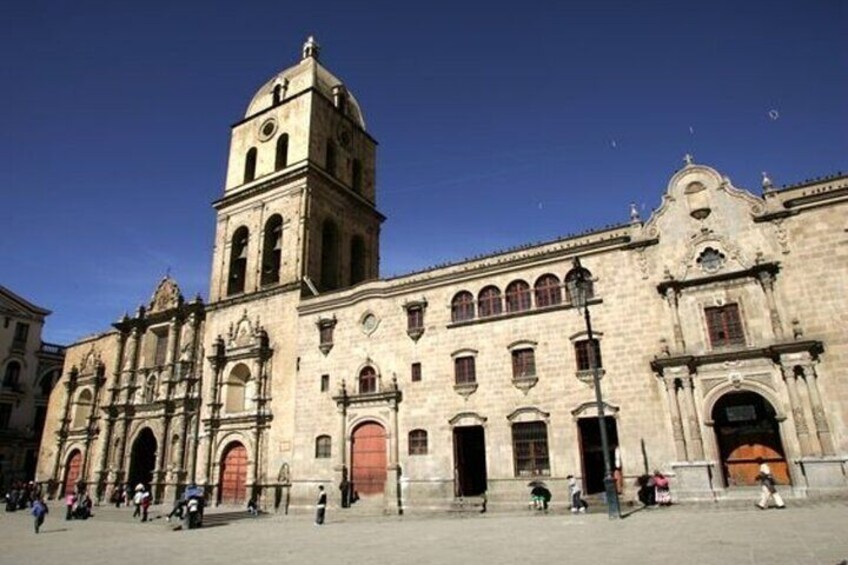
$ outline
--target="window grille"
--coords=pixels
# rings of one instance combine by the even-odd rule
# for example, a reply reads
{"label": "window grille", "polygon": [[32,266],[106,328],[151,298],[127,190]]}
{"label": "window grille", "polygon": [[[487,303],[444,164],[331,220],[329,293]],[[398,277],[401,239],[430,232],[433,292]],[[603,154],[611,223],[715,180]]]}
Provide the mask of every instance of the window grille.
{"label": "window grille", "polygon": [[464,356],[455,359],[455,384],[459,385],[464,384],[476,383],[475,360],[474,356]]}
{"label": "window grille", "polygon": [[512,434],[516,476],[522,477],[529,476],[550,476],[550,471],[546,424],[542,422],[513,423]]}
{"label": "window grille", "polygon": [[531,376],[535,376],[536,372],[535,361],[535,351],[531,348],[526,348],[512,351],[513,375],[514,378],[518,378]]}
{"label": "window grille", "polygon": [[739,311],[737,304],[728,304],[724,306],[705,308],[705,313],[709,336],[712,347],[736,346],[745,344],[745,338]]}
{"label": "window grille", "polygon": [[414,430],[409,433],[409,455],[426,455],[428,452],[428,436],[426,430]]}
{"label": "window grille", "polygon": [[[582,340],[575,343],[575,350],[577,361],[577,369],[580,371],[587,371],[595,368],[599,369],[603,367],[602,363],[600,345],[598,339],[592,339],[590,344],[590,340]],[[590,361],[592,352],[594,352],[594,368]]]}

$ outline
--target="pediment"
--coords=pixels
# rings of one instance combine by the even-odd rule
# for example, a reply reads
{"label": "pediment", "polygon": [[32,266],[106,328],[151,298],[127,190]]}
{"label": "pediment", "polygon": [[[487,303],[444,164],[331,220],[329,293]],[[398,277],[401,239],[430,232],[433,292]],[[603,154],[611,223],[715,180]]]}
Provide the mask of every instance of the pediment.
{"label": "pediment", "polygon": [[151,299],[148,311],[151,313],[164,311],[176,308],[184,301],[180,289],[175,280],[166,275],[160,282]]}

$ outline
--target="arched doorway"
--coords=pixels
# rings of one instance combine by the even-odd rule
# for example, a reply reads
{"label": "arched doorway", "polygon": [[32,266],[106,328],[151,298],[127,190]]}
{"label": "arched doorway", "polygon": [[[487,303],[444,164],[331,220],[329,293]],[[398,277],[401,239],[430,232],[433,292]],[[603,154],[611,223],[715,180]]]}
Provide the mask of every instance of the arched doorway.
{"label": "arched doorway", "polygon": [[73,493],[78,481],[81,477],[82,461],[82,453],[78,450],[74,450],[68,458],[65,468],[65,480],[63,493],[66,494]]}
{"label": "arched doorway", "polygon": [[245,494],[247,479],[248,456],[245,446],[238,442],[232,442],[227,448],[222,458],[220,475],[219,504],[241,504],[245,502]]}
{"label": "arched doorway", "polygon": [[386,434],[384,427],[374,421],[359,425],[353,432],[351,443],[351,478],[353,490],[360,496],[383,494],[387,477]]}
{"label": "arched doorway", "polygon": [[768,463],[778,484],[789,484],[790,480],[779,431],[779,426],[774,408],[766,399],[754,392],[743,391],[729,393],[721,397],[716,403],[712,411],[712,415],[724,480],[727,486],[737,486],[756,485],[759,470],[758,457]]}
{"label": "arched doorway", "polygon": [[129,479],[131,485],[143,484],[149,488],[153,480],[153,474],[156,464],[157,441],[151,429],[146,427],[137,436],[132,446]]}

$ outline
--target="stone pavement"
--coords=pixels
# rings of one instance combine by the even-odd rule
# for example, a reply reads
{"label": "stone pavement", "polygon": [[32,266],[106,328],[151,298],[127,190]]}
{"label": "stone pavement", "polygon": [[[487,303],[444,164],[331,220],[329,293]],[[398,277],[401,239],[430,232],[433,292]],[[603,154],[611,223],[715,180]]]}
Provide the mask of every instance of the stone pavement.
{"label": "stone pavement", "polygon": [[313,526],[311,514],[273,515],[250,519],[244,511],[225,513],[217,508],[210,511],[207,527],[190,531],[175,531],[160,515],[168,510],[154,507],[150,523],[133,522],[130,509],[96,508],[93,520],[65,522],[61,505],[54,501],[41,534],[34,534],[29,512],[0,513],[0,564],[115,565],[190,563],[243,565],[303,563],[318,564],[486,564],[561,563],[570,565],[589,564],[761,564],[765,565],[800,564],[835,565],[848,557],[848,504],[841,500],[811,503],[782,510],[760,511],[753,507],[738,508],[678,506],[636,511],[621,521],[611,521],[600,511],[586,515],[518,513],[463,513],[361,518],[330,508],[326,526]]}

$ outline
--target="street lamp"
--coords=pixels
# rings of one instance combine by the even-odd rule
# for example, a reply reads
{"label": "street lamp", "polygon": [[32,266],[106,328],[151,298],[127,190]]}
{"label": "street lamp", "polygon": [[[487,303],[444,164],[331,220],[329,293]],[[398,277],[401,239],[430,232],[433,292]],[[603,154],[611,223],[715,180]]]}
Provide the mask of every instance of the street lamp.
{"label": "street lamp", "polygon": [[574,258],[572,271],[567,276],[566,283],[573,305],[583,311],[588,339],[589,366],[592,374],[596,399],[605,473],[604,482],[609,518],[614,519],[620,518],[620,509],[618,496],[612,470],[604,406],[600,384],[599,368],[597,363],[598,357],[596,353],[590,316],[589,301],[593,296],[591,274],[588,270],[582,267],[579,258]]}

